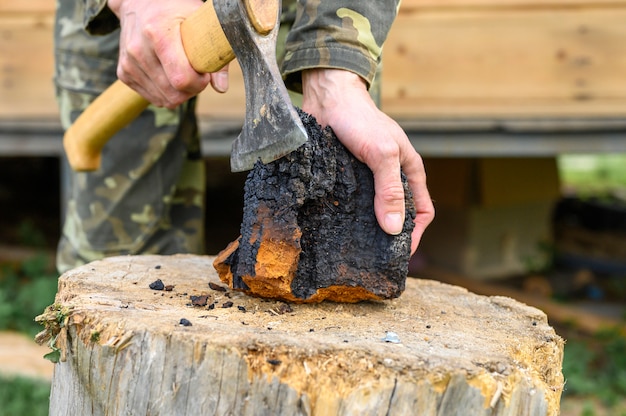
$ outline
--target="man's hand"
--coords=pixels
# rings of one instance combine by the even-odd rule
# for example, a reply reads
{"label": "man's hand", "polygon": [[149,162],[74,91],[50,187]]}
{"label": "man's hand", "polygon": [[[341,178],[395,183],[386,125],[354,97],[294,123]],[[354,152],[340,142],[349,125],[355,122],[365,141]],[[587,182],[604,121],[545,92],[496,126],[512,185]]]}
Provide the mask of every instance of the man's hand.
{"label": "man's hand", "polygon": [[199,93],[210,83],[217,92],[225,92],[228,87],[228,76],[227,67],[213,74],[200,74],[192,68],[185,54],[180,33],[180,24],[202,4],[202,0],[182,0],[178,1],[158,0],[108,0],[108,6],[120,20],[121,29],[120,36],[120,54],[117,72],[118,78],[135,90],[154,105],[172,109]]}
{"label": "man's hand", "polygon": [[434,217],[434,208],[426,186],[426,176],[422,160],[411,144],[403,129],[392,119],[379,110],[367,92],[365,81],[357,75],[348,71],[333,69],[312,69],[303,72],[303,110],[313,115],[322,126],[330,126],[343,144],[360,160],[369,166],[373,173],[375,184],[375,195],[374,208],[377,219],[382,229],[391,235],[401,233],[405,215],[404,194],[400,173],[402,169],[406,175],[414,196],[416,208],[415,228],[412,234],[411,254],[415,251],[424,231]]}

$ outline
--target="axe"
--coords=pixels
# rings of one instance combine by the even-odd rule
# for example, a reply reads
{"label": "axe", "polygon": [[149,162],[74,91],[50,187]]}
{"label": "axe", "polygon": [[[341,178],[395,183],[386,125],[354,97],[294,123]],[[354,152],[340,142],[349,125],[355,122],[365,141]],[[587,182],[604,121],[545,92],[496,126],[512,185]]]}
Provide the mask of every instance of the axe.
{"label": "axe", "polygon": [[[231,170],[235,172],[249,170],[259,160],[265,163],[273,161],[295,150],[307,140],[306,132],[298,115],[291,103],[276,62],[276,39],[278,31],[280,11],[280,0],[208,0],[181,24],[181,36],[186,55],[194,69],[201,73],[215,72],[237,57],[243,73],[246,101],[246,113],[242,131],[232,145],[231,158]],[[118,80],[91,103],[64,134],[64,147],[70,164],[74,170],[81,171],[95,170],[99,168],[102,148],[111,137],[135,119],[150,103],[125,84]]]}

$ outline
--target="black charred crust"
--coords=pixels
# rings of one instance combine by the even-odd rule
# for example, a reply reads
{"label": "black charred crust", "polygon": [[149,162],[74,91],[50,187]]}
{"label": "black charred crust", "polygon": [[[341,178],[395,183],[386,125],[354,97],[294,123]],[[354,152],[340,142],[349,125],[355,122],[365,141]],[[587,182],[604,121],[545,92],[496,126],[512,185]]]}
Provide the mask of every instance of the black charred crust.
{"label": "black charred crust", "polygon": [[[299,110],[309,138],[299,149],[276,161],[268,164],[257,163],[249,174],[245,184],[244,211],[238,253],[230,259],[234,285],[245,285],[240,276],[254,276],[256,257],[264,227],[269,224],[287,239],[293,241],[297,230],[302,231],[302,238],[296,242],[301,248],[296,274],[291,286],[293,295],[304,300],[311,297],[318,289],[336,285],[364,288],[380,298],[386,299],[398,297],[403,291],[407,274],[415,210],[411,192],[403,174],[406,200],[406,218],[403,232],[396,236],[387,235],[378,225],[373,210],[374,185],[372,172],[366,165],[356,159],[338,140],[330,128],[322,130],[313,117]],[[263,218],[268,212],[271,219]]]}
{"label": "black charred crust", "polygon": [[239,270],[240,265],[239,258],[239,249],[232,252],[223,263],[229,266],[233,277],[232,281],[233,289],[245,290],[249,290],[249,288],[246,284],[242,278],[243,274]]}

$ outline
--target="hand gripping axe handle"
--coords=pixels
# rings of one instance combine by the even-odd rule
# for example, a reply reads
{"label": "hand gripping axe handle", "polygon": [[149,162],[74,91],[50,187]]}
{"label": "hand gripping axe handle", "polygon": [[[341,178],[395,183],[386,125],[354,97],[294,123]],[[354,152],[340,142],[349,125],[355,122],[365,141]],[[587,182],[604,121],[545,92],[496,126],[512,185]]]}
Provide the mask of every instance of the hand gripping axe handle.
{"label": "hand gripping axe handle", "polygon": [[[243,73],[246,98],[246,115],[242,131],[232,145],[231,158],[231,170],[236,171],[250,170],[259,159],[266,164],[295,150],[307,140],[306,132],[289,98],[276,62],[276,41],[280,11],[280,0],[208,0],[181,24],[181,36],[186,55],[194,69],[200,73],[215,72],[237,57]],[[70,164],[74,170],[81,171],[97,170],[100,166],[102,148],[113,135],[126,126],[148,106],[149,102],[125,84],[118,80],[94,100],[67,130],[64,136],[64,147]]]}

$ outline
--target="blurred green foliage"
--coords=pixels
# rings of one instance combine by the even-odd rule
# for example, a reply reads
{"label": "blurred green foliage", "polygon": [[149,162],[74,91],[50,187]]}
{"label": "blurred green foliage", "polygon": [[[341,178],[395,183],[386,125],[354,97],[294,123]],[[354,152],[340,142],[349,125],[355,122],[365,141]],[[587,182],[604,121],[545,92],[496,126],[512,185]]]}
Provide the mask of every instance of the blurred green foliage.
{"label": "blurred green foliage", "polygon": [[[21,332],[33,337],[43,328],[33,320],[36,316],[42,313],[46,307],[54,302],[54,298],[57,291],[58,275],[55,271],[51,270],[49,254],[42,253],[34,255],[21,263],[0,264],[0,330],[8,330]],[[50,388],[50,382],[41,380],[15,376],[0,375],[0,416],[48,416]],[[38,249],[45,249],[45,237],[30,221],[24,221],[18,225],[19,240],[21,245]]]}
{"label": "blurred green foliage", "polygon": [[615,330],[600,332],[590,339],[571,339],[567,341],[564,352],[563,371],[566,381],[564,395],[572,395],[598,398],[607,406],[615,405],[626,396],[626,337]]}
{"label": "blurred green foliage", "polygon": [[19,377],[12,377],[0,376],[0,416],[47,416],[49,405],[50,383],[45,381]]}
{"label": "blurred green foliage", "polygon": [[22,332],[32,336],[37,334],[42,328],[33,320],[36,316],[42,313],[47,306],[53,303],[57,288],[58,275],[48,270],[49,258],[42,254],[32,257],[18,266],[8,265],[0,266],[0,330],[12,330]]}
{"label": "blurred green foliage", "polygon": [[610,194],[626,192],[626,154],[607,154],[562,155],[558,159],[558,163],[561,182],[569,192],[574,191],[580,196],[600,196]]}

